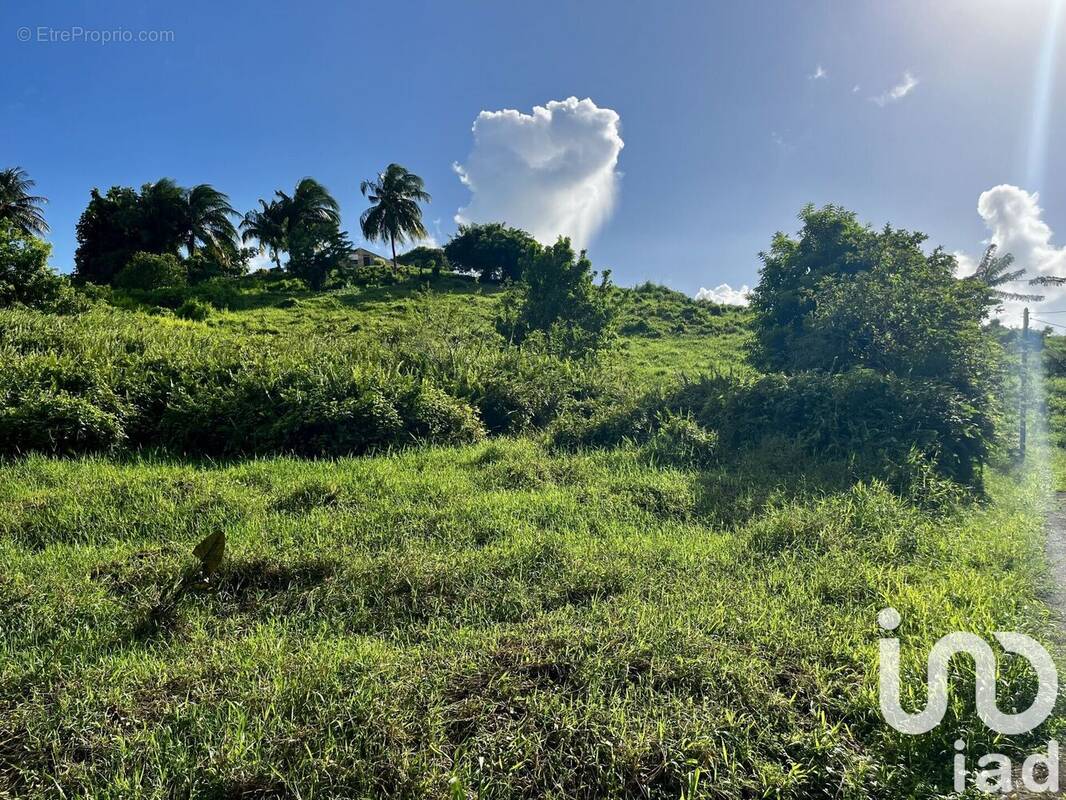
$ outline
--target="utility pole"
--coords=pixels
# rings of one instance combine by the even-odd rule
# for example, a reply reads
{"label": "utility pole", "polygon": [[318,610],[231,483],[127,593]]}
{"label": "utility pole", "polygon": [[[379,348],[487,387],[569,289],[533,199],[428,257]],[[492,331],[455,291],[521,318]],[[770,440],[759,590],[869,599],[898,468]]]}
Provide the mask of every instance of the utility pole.
{"label": "utility pole", "polygon": [[1026,306],[1023,310],[1023,319],[1020,355],[1019,419],[1019,451],[1020,459],[1024,461],[1026,453],[1027,427],[1028,373],[1029,310]]}

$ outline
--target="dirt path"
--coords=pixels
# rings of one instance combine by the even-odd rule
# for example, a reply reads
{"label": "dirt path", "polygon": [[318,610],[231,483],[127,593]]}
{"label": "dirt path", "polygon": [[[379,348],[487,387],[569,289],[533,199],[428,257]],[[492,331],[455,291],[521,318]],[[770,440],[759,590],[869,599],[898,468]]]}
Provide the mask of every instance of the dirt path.
{"label": "dirt path", "polygon": [[1047,554],[1054,582],[1054,591],[1049,599],[1049,604],[1058,617],[1060,638],[1066,642],[1066,492],[1057,492],[1054,505],[1047,521],[1047,538],[1046,542]]}
{"label": "dirt path", "polygon": [[[1052,593],[1046,599],[1058,623],[1056,638],[1066,646],[1066,492],[1057,492],[1053,506],[1048,516],[1046,528],[1046,552],[1053,581]],[[1008,798],[1016,798],[1020,800],[1030,800],[1036,798],[1066,798],[1066,754],[1060,753],[1060,791],[1053,793],[1033,794],[1022,791],[1007,795]],[[1066,676],[1060,676],[1060,685]]]}

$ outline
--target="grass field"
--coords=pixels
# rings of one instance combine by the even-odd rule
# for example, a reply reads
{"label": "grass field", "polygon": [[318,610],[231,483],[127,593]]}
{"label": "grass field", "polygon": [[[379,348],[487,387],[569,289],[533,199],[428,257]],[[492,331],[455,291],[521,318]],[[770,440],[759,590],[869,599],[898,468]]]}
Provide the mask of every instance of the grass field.
{"label": "grass field", "polygon": [[[533,431],[465,445],[408,448],[359,458],[188,460],[143,453],[59,459],[36,456],[8,459],[0,474],[0,796],[183,797],[619,797],[692,798],[930,797],[948,793],[953,740],[963,737],[975,751],[1018,753],[1058,729],[1053,721],[1030,740],[996,740],[975,717],[972,691],[960,690],[942,727],[918,738],[895,734],[882,721],[877,701],[877,612],[889,604],[900,611],[910,698],[920,698],[925,654],[933,641],[951,630],[1020,630],[1048,641],[1041,519],[1054,478],[1048,469],[986,469],[986,497],[969,499],[932,477],[905,498],[877,483],[848,481],[845,464],[816,463],[782,443],[757,448],[740,463],[699,468],[663,461],[653,445],[563,453]],[[387,338],[433,303],[437,321],[461,315],[472,330],[491,323],[495,297],[456,280],[445,291],[399,287],[320,295],[253,292],[200,323],[109,310],[133,326],[169,326],[183,335],[368,343]],[[628,382],[652,387],[703,371],[746,371],[744,316],[708,311],[647,287],[629,298],[620,345],[608,364]],[[227,534],[227,554],[217,575],[149,625],[159,594],[192,564],[191,547],[218,530]],[[1009,659],[1002,664],[1001,692],[1019,700],[1032,691],[1032,675]],[[960,686],[973,682],[972,665],[958,663]]]}

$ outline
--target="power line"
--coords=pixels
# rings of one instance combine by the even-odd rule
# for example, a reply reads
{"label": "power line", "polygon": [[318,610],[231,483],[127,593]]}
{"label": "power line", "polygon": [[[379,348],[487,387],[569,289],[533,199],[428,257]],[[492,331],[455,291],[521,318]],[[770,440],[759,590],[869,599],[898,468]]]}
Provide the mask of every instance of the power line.
{"label": "power line", "polygon": [[1061,324],[1048,321],[1033,317],[1032,320],[1038,322],[1055,327],[1066,329],[1066,325]]}

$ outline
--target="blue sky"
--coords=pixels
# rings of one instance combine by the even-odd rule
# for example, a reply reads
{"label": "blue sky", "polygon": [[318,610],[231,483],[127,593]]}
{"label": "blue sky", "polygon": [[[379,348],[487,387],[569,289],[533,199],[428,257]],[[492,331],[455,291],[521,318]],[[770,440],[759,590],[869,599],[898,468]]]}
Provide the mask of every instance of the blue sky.
{"label": "blue sky", "polygon": [[[478,165],[478,215],[492,215],[499,198],[515,193],[512,153],[506,123],[476,156],[472,125],[480,112],[514,108],[523,113],[574,96],[615,112],[624,146],[592,192],[605,203],[592,214],[590,255],[625,285],[650,278],[690,293],[724,283],[736,286],[755,282],[758,256],[776,229],[792,230],[804,202],[844,204],[868,221],[921,229],[946,248],[977,256],[991,234],[1015,245],[1026,258],[1061,257],[1053,231],[1066,232],[1066,148],[1054,146],[1066,139],[1066,46],[1050,62],[1047,31],[1054,0],[740,3],[498,2],[109,2],[6,2],[0,11],[0,81],[5,124],[0,127],[0,163],[26,167],[46,197],[57,268],[72,267],[75,224],[93,186],[135,185],[169,175],[185,185],[207,181],[224,190],[241,211],[306,174],[322,180],[341,202],[345,225],[355,233],[363,203],[357,183],[395,160],[423,176],[434,199],[425,212],[429,227],[442,242],[455,229],[454,215],[473,200],[453,165]],[[597,131],[572,130],[559,121],[553,142],[575,137],[563,163],[579,176],[526,174],[521,203],[562,202],[581,189],[582,159],[604,157],[584,139]],[[40,41],[79,26],[85,30],[172,31],[170,42]],[[1003,183],[1020,191],[991,199],[984,220],[976,208],[981,194]],[[1034,218],[1048,230],[1026,240]]]}

